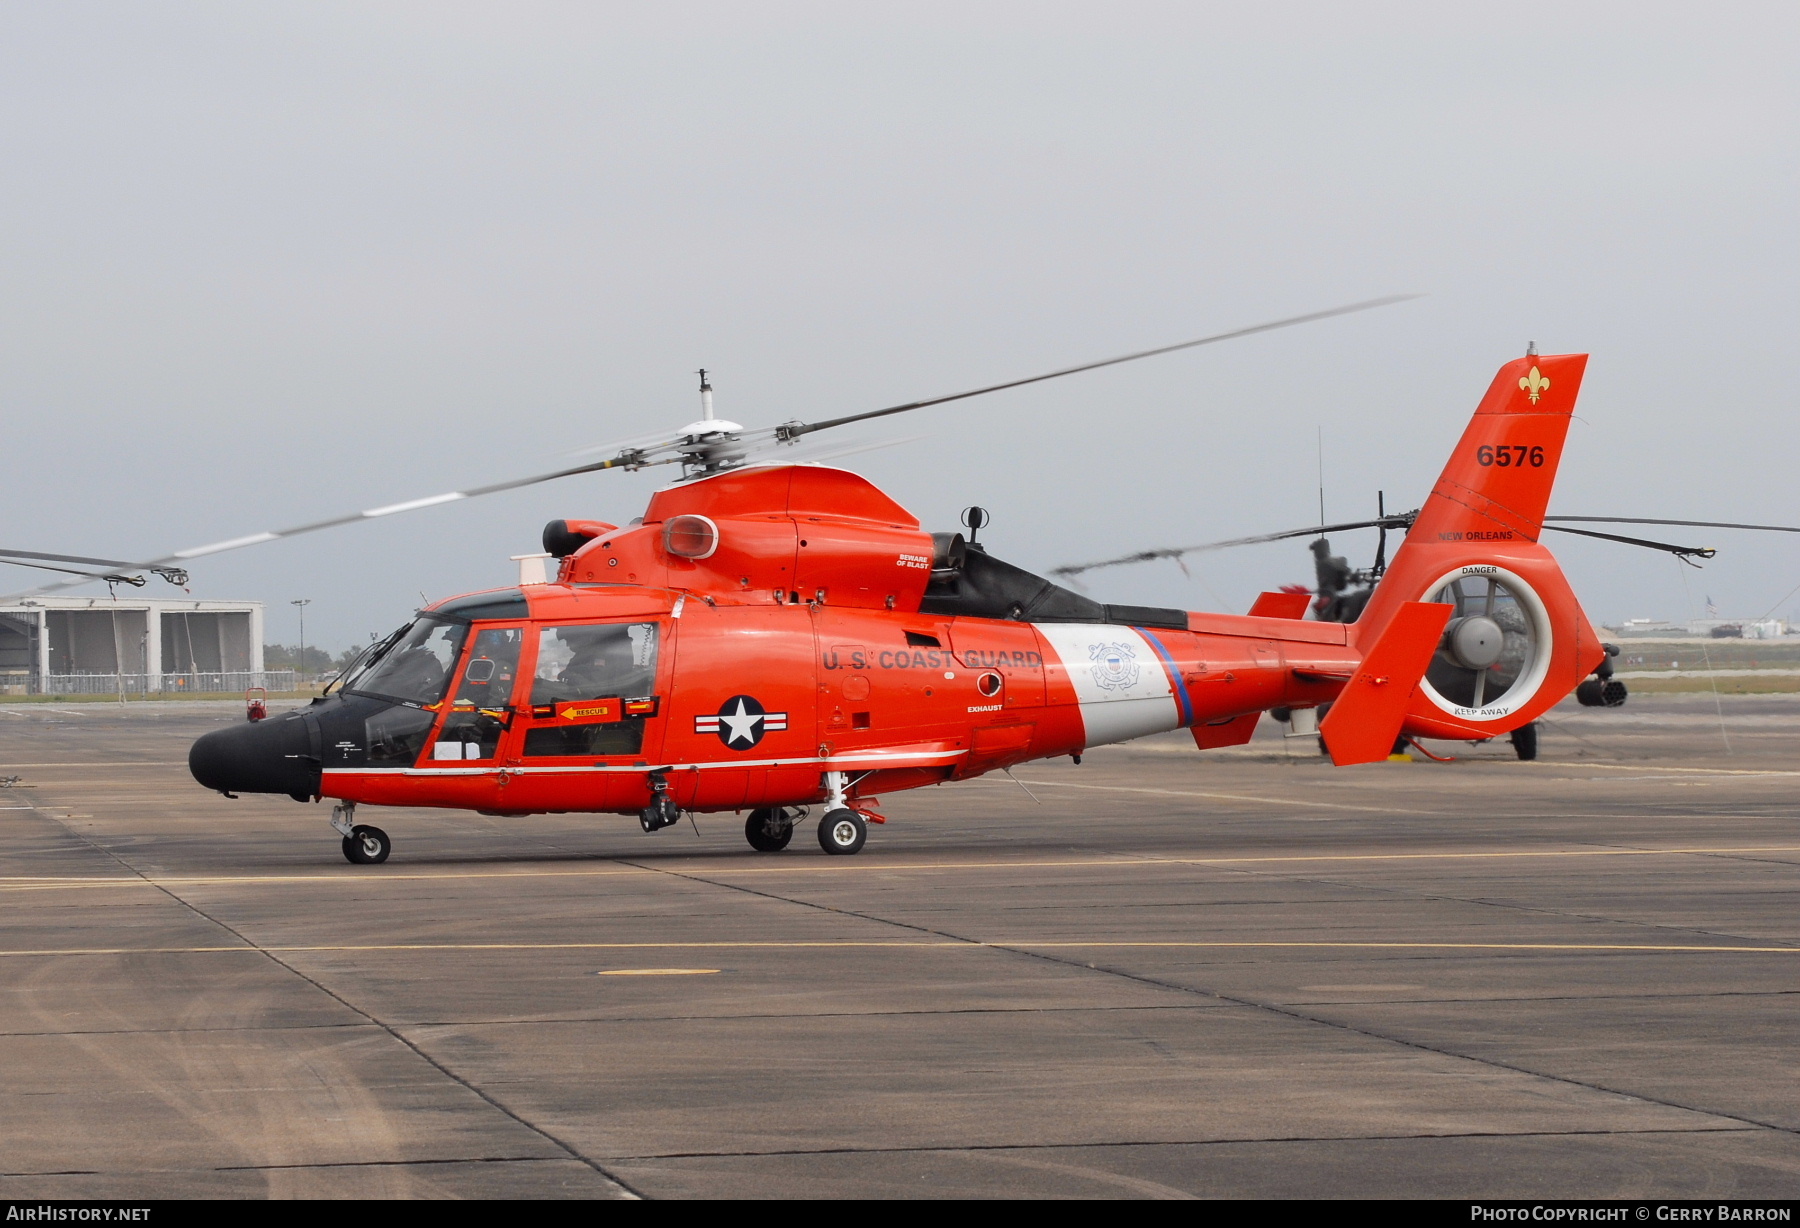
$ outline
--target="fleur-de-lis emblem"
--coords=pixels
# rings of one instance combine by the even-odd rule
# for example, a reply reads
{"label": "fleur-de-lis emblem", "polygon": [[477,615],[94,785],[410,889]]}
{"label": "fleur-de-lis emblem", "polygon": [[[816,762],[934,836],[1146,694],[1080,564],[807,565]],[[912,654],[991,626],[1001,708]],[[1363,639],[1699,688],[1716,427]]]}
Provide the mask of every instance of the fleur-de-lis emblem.
{"label": "fleur-de-lis emblem", "polygon": [[1534,404],[1538,403],[1543,392],[1551,386],[1551,380],[1541,374],[1538,367],[1533,365],[1527,377],[1520,377],[1519,384],[1520,389],[1528,392],[1530,401]]}

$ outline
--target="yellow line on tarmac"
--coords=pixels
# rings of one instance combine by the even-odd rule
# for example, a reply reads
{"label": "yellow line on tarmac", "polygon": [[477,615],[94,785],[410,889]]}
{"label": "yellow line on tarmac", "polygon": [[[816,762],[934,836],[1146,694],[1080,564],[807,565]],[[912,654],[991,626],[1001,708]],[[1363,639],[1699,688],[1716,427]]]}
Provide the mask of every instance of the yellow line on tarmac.
{"label": "yellow line on tarmac", "polygon": [[1598,770],[1708,774],[1734,776],[1800,776],[1800,771],[1745,769],[1722,769],[1695,767],[1677,767],[1651,763],[1639,765],[1627,765],[1566,762],[1545,765],[1561,768],[1587,768]]}
{"label": "yellow line on tarmac", "polygon": [[1462,942],[1145,940],[1141,941],[1036,941],[1028,940],[985,942],[954,940],[846,940],[571,943],[446,943],[90,948],[0,950],[0,957],[32,957],[242,953],[282,955],[348,953],[696,950],[905,949],[1033,951],[1070,950],[1371,950],[1653,953],[1657,954],[1740,953],[1800,955],[1800,946]]}
{"label": "yellow line on tarmac", "polygon": [[1069,782],[1019,778],[1024,784],[1099,791],[1247,802],[1278,806],[1292,806],[1384,814],[1403,814],[1423,816],[1442,816],[1444,812],[1405,809],[1390,807],[1365,806],[1212,792],[1189,791],[1120,786],[1094,785]]}
{"label": "yellow line on tarmac", "polygon": [[307,884],[366,886],[463,880],[624,877],[654,873],[728,875],[892,873],[926,871],[1061,868],[1115,868],[1173,866],[1213,866],[1539,859],[1602,857],[1693,856],[1800,853],[1800,845],[1790,846],[1748,846],[1346,854],[1305,854],[1226,857],[1181,856],[1076,858],[1029,861],[936,862],[791,862],[781,865],[683,864],[566,870],[522,870],[390,873],[348,872],[336,874],[142,877],[132,876],[98,877],[0,876],[0,892],[126,886],[148,887]]}

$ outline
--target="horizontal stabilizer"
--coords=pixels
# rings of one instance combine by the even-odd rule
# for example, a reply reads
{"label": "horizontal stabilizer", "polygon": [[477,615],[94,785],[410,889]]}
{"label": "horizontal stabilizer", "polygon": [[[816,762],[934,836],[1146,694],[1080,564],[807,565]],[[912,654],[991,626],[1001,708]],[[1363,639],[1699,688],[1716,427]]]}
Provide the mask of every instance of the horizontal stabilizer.
{"label": "horizontal stabilizer", "polygon": [[1334,763],[1340,766],[1381,761],[1391,753],[1417,687],[1436,652],[1453,607],[1444,603],[1404,602],[1362,660],[1356,672],[1331,707],[1319,730]]}
{"label": "horizontal stabilizer", "polygon": [[1293,619],[1303,619],[1312,600],[1312,593],[1303,591],[1299,592],[1263,592],[1256,599],[1249,611],[1249,616]]}
{"label": "horizontal stabilizer", "polygon": [[1191,732],[1198,748],[1202,750],[1241,745],[1248,742],[1255,732],[1256,724],[1263,714],[1259,711],[1241,715],[1211,723],[1192,725]]}

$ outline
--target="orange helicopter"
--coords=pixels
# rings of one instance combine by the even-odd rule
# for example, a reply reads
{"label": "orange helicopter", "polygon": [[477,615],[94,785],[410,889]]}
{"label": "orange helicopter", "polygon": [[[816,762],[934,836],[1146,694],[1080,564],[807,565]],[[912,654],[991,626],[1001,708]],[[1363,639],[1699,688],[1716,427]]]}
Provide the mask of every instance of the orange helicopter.
{"label": "orange helicopter", "polygon": [[750,430],[715,417],[702,373],[702,419],[673,434],[580,466],[196,547],[145,563],[0,549],[0,560],[75,574],[37,593],[96,580],[142,584],[144,570],[184,584],[190,560],[289,536],[600,470],[680,463],[685,474],[627,527],[591,520],[553,520],[522,569],[557,562],[514,587],[440,601],[375,646],[306,708],[204,735],[189,752],[195,780],[228,796],[252,791],[336,802],[331,820],[352,863],[382,863],[392,850],[386,832],[355,820],[360,804],[458,808],[505,816],[573,812],[635,815],[647,832],[670,826],[685,812],[747,811],[746,838],[759,851],[782,850],[811,807],[822,806],[818,840],[831,855],[859,852],[885,795],[1143,736],[1186,727],[1201,750],[1246,743],[1263,711],[1326,712],[1317,730],[1337,765],[1382,760],[1402,736],[1482,740],[1522,729],[1604,667],[1608,656],[1540,534],[1550,528],[1707,558],[1713,552],[1547,524],[1546,509],[1587,357],[1528,355],[1501,368],[1423,507],[1414,513],[1178,550],[1149,551],[1052,574],[1255,541],[1374,526],[1408,534],[1390,567],[1378,560],[1373,587],[1330,616],[1307,620],[1308,592],[1263,593],[1246,616],[1103,604],[992,556],[976,540],[985,513],[970,508],[970,535],[934,533],[862,477],[834,467],[752,462],[757,450],[831,428],[1395,303],[1396,295],[944,396],[819,422]]}
{"label": "orange helicopter", "polygon": [[[1184,727],[1202,750],[1245,743],[1264,710],[1331,706],[1319,732],[1337,765],[1383,760],[1399,736],[1484,739],[1528,724],[1595,672],[1607,655],[1552,555],[1538,540],[1587,356],[1527,356],[1503,366],[1355,623],[1305,620],[1307,593],[1263,593],[1246,617],[1101,603],[996,558],[960,533],[933,533],[861,476],[821,465],[741,464],[747,431],[706,414],[675,446],[690,476],[654,495],[642,518],[626,527],[588,520],[552,521],[543,538],[557,569],[538,582],[438,602],[366,654],[327,696],[281,718],[214,731],[195,742],[189,764],[198,783],[225,793],[266,792],[337,801],[332,820],[353,863],[385,861],[390,837],[354,819],[358,805],[448,806],[504,816],[591,811],[635,815],[647,832],[674,824],[683,812],[747,811],[746,838],[759,851],[781,850],[811,806],[823,807],[817,836],[828,854],[859,852],[884,795]],[[583,468],[655,463],[642,450]],[[837,422],[774,429],[783,440]]]}

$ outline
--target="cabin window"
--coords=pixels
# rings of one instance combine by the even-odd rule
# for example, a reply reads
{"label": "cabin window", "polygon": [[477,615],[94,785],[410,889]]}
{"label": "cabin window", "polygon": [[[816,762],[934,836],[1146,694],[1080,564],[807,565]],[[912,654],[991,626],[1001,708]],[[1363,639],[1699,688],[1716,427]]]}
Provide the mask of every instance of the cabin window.
{"label": "cabin window", "polygon": [[531,728],[526,735],[524,753],[526,757],[568,756],[573,757],[634,755],[640,752],[644,738],[645,722],[642,718],[627,718],[618,722],[582,725],[567,728],[551,726]]}
{"label": "cabin window", "polygon": [[527,757],[637,755],[645,737],[645,718],[621,714],[621,700],[655,694],[659,627],[654,623],[612,623],[542,628],[531,692],[534,720],[550,706],[584,700],[607,699],[615,701],[607,715],[575,713],[575,723],[536,724],[526,732],[524,752]]}
{"label": "cabin window", "polygon": [[537,662],[532,685],[531,704],[540,705],[580,699],[645,696],[654,694],[657,662],[658,628],[654,622],[623,624],[596,624],[543,628],[540,633]]}

